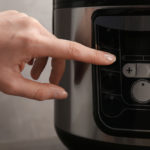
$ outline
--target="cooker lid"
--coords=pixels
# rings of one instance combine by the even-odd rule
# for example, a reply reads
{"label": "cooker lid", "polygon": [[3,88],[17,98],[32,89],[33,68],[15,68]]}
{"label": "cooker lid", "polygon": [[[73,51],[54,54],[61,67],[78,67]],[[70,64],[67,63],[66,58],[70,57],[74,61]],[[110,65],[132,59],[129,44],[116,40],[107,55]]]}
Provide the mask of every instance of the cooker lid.
{"label": "cooker lid", "polygon": [[150,4],[150,0],[54,0],[54,8],[65,8],[80,7],[96,6],[105,5],[111,5],[109,6],[113,5],[111,6],[116,5],[142,5],[146,4],[146,5]]}

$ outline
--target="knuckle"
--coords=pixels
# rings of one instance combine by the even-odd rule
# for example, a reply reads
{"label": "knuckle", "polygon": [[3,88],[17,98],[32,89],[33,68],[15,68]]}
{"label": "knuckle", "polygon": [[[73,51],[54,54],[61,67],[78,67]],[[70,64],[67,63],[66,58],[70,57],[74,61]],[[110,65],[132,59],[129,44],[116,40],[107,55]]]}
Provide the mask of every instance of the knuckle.
{"label": "knuckle", "polygon": [[28,30],[30,31],[24,32],[24,31],[19,33],[16,35],[16,39],[14,40],[16,40],[16,44],[22,48],[22,52],[23,51],[27,52],[34,55],[36,54],[33,54],[37,52],[35,48],[35,45],[38,44],[39,44],[40,40],[39,42],[39,37],[36,35],[39,35],[35,32],[37,31],[32,31]]}
{"label": "knuckle", "polygon": [[14,10],[8,10],[7,12],[11,14],[15,14],[20,13],[18,11]]}
{"label": "knuckle", "polygon": [[17,42],[19,42],[20,46],[21,48],[22,46],[22,48],[27,50],[29,47],[29,45],[31,41],[31,37],[27,35],[22,33],[23,34],[18,34],[16,38]]}
{"label": "knuckle", "polygon": [[72,41],[70,41],[69,44],[68,54],[70,58],[74,58],[73,59],[78,57],[80,55],[80,51],[77,47],[77,43]]}
{"label": "knuckle", "polygon": [[35,92],[33,96],[33,99],[39,100],[40,101],[45,100],[45,97],[44,92],[45,94],[44,90],[44,88],[43,90],[40,86]]}
{"label": "knuckle", "polygon": [[20,40],[21,41],[24,43],[28,43],[30,41],[30,37],[27,35],[23,34],[19,34],[18,37]]}
{"label": "knuckle", "polygon": [[97,60],[98,56],[99,58],[99,53],[96,49],[96,51],[94,51],[92,57],[91,58],[91,62],[92,64],[96,64]]}
{"label": "knuckle", "polygon": [[25,13],[20,13],[20,15],[24,17],[28,17],[29,16]]}
{"label": "knuckle", "polygon": [[16,10],[12,10],[9,12],[14,13],[20,13]]}
{"label": "knuckle", "polygon": [[22,16],[17,18],[17,23],[21,26],[25,28],[26,26],[26,28],[29,27],[31,23],[30,24],[30,20],[28,16],[26,15],[20,15]]}
{"label": "knuckle", "polygon": [[36,19],[32,17],[29,17],[31,22],[34,23],[38,24],[37,23],[39,24],[39,21]]}
{"label": "knuckle", "polygon": [[44,83],[46,84],[39,85],[36,89],[32,96],[32,98],[37,100],[42,101],[47,99],[51,99],[55,97],[54,95],[54,91],[49,89],[51,88],[49,87],[51,87],[48,83]]}

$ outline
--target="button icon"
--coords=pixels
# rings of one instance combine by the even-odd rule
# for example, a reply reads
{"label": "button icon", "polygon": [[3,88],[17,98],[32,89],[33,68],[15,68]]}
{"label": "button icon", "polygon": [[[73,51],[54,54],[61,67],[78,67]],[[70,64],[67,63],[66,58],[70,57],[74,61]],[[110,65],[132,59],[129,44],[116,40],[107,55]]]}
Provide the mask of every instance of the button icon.
{"label": "button icon", "polygon": [[129,66],[127,70],[128,74],[129,74],[133,71]]}

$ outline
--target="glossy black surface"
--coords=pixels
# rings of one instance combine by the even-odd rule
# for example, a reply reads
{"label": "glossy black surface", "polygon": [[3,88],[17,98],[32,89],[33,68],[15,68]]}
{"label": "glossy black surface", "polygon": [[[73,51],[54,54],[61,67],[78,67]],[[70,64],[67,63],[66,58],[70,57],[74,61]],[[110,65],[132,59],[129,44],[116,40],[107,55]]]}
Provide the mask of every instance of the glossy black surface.
{"label": "glossy black surface", "polygon": [[[124,55],[123,57],[122,55],[122,60],[128,62],[132,62],[130,63],[138,61],[143,61],[144,60],[143,56],[138,56],[132,55],[128,56],[130,55]],[[145,61],[146,60],[150,60],[149,57],[148,59],[146,55]]]}
{"label": "glossy black surface", "polygon": [[110,118],[116,117],[120,115],[121,113],[125,108],[125,106],[120,96],[117,96],[109,94],[104,94],[103,92],[102,97],[102,101],[101,105],[102,113],[103,113],[105,117]]}
{"label": "glossy black surface", "polygon": [[96,44],[98,49],[114,54],[117,58],[116,62],[111,65],[102,67],[109,70],[111,70],[115,71],[120,70],[120,62],[119,64],[120,59],[119,55],[120,55],[118,48],[119,50],[119,32],[118,32],[115,30],[108,28],[107,28],[100,26],[96,26],[96,30],[97,44]]}
{"label": "glossy black surface", "polygon": [[[105,10],[106,16],[105,16],[104,12],[97,11],[97,14],[93,14],[93,47],[101,50],[101,49],[114,54],[117,56],[117,60],[115,64],[111,66],[93,66],[93,90],[94,110],[95,120],[100,129],[103,129],[104,132],[114,135],[133,137],[150,137],[150,122],[147,121],[149,117],[150,113],[150,103],[139,103],[136,101],[134,99],[131,92],[132,85],[138,80],[142,79],[144,78],[138,78],[125,76],[122,70],[125,65],[129,63],[141,63],[144,61],[149,61],[150,49],[149,38],[150,40],[150,33],[148,30],[147,32],[140,29],[140,31],[135,31],[129,30],[125,27],[129,26],[130,22],[126,21],[129,18],[113,16],[107,14],[112,11],[108,9],[108,11]],[[109,19],[120,28],[118,29],[110,28],[111,24],[109,24],[109,28],[104,26],[104,24],[109,23]],[[136,16],[136,13],[142,12],[143,10],[136,10],[134,15],[134,9],[129,11],[127,10],[123,13],[127,12],[127,17],[130,16],[130,11],[132,16]],[[101,17],[101,13],[103,16],[102,18],[105,23],[102,22]],[[144,22],[140,23],[144,28]],[[112,17],[107,18],[107,15]],[[115,11],[117,12],[117,8]]]}
{"label": "glossy black surface", "polygon": [[97,38],[98,44],[100,47],[100,49],[107,49],[115,51],[118,50],[119,46],[119,32],[118,32],[115,30],[108,28],[100,26],[96,26],[96,30],[99,31],[95,34],[97,34]]}
{"label": "glossy black surface", "polygon": [[112,6],[110,5],[141,5],[148,4],[146,5],[150,4],[150,1],[148,0],[54,0],[54,8],[66,8],[70,7],[68,8],[75,7],[80,7],[95,6],[108,5]]}
{"label": "glossy black surface", "polygon": [[120,77],[120,73],[112,72],[108,70],[106,71],[102,70],[101,72],[100,70],[101,82],[101,91],[102,91],[112,94],[121,94],[121,86]]}
{"label": "glossy black surface", "polygon": [[125,55],[146,55],[150,53],[149,50],[150,52],[150,47],[149,43],[150,39],[150,32],[146,31],[140,32],[142,31],[122,31],[120,32],[121,46],[120,44],[122,51],[122,53]]}
{"label": "glossy black surface", "polygon": [[106,117],[103,115],[100,116],[102,117],[104,121],[105,119],[105,125],[106,123],[108,127],[109,126],[110,129],[117,129],[119,128],[123,130],[128,129],[133,129],[133,131],[136,127],[137,130],[149,130],[150,124],[150,122],[145,118],[149,118],[150,112],[150,110],[142,109],[127,109],[123,110],[122,108],[123,112],[119,114],[119,115],[115,117],[111,117],[111,120],[110,117]]}

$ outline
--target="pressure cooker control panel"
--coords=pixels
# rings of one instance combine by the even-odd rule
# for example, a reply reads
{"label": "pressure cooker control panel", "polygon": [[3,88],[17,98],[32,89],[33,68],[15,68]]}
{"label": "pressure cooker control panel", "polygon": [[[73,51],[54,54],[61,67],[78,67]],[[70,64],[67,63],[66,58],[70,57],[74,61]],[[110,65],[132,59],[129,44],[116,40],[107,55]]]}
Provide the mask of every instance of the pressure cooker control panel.
{"label": "pressure cooker control panel", "polygon": [[123,15],[110,15],[105,15],[106,10],[98,10],[93,16],[93,48],[104,51],[109,52],[116,55],[117,59],[115,63],[109,66],[93,66],[93,89],[94,109],[94,113],[97,125],[105,132],[111,134],[115,134],[121,136],[146,136],[150,137],[150,121],[148,121],[150,117],[150,15]]}

